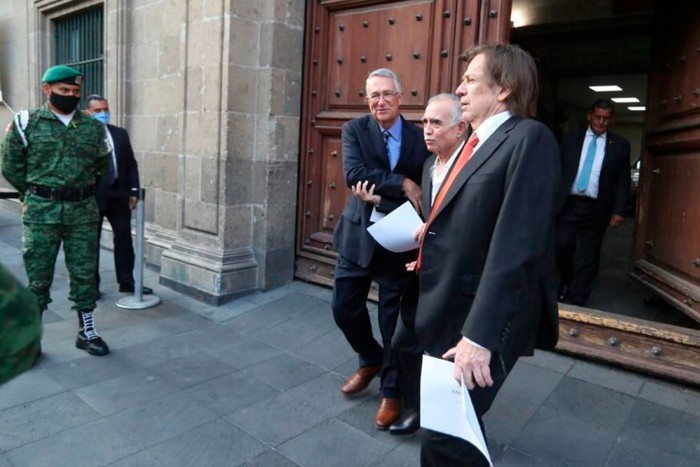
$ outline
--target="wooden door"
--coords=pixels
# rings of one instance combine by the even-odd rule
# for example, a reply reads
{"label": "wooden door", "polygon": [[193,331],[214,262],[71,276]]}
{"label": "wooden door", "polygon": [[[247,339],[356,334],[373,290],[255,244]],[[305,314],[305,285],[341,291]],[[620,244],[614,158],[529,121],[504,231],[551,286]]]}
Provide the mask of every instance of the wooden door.
{"label": "wooden door", "polygon": [[364,97],[366,76],[376,68],[387,67],[396,72],[402,81],[404,95],[401,111],[409,120],[419,121],[429,97],[440,92],[452,92],[456,87],[464,70],[462,53],[470,46],[481,41],[506,40],[510,27],[511,0],[408,0],[404,1],[358,0],[307,0],[307,6],[302,103],[302,126],[297,227],[297,277],[326,285],[332,284],[335,256],[332,243],[332,234],[350,192],[345,185],[342,169],[341,127],[344,122],[369,112]]}
{"label": "wooden door", "polygon": [[641,189],[638,206],[634,275],[685,313],[700,322],[700,171],[700,26],[700,3],[673,0],[657,7],[654,40],[655,44],[649,86],[646,152],[643,159],[640,181]]}

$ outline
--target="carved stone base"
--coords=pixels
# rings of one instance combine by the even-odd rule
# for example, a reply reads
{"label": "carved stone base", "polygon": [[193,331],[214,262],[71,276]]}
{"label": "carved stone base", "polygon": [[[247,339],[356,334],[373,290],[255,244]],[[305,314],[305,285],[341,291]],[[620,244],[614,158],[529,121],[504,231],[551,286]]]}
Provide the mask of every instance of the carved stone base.
{"label": "carved stone base", "polygon": [[249,249],[218,251],[180,243],[174,243],[171,249],[163,252],[160,260],[161,270],[160,283],[209,304],[218,305],[229,301],[238,296],[257,290],[257,278],[258,268],[252,253]]}

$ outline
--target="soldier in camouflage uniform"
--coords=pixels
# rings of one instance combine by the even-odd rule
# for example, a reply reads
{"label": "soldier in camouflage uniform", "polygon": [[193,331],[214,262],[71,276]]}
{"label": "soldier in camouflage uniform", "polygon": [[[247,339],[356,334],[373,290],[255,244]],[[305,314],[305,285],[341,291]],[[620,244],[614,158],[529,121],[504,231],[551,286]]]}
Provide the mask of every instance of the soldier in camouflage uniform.
{"label": "soldier in camouflage uniform", "polygon": [[32,293],[20,285],[18,281],[0,263],[0,384],[4,383],[31,367],[38,355],[40,347],[41,329],[40,313]]}
{"label": "soldier in camouflage uniform", "polygon": [[75,345],[93,355],[106,355],[110,350],[95,329],[93,311],[96,306],[97,290],[94,271],[97,259],[97,225],[99,218],[98,208],[94,194],[96,182],[107,167],[108,152],[104,125],[76,110],[79,100],[83,76],[75,69],[65,66],[48,68],[43,77],[43,91],[47,101],[43,106],[15,119],[0,147],[2,175],[20,193],[23,204],[23,255],[30,288],[36,297],[40,311],[44,311],[50,301],[50,289],[53,279],[56,257],[62,242],[70,281],[70,297],[79,316],[79,330]]}

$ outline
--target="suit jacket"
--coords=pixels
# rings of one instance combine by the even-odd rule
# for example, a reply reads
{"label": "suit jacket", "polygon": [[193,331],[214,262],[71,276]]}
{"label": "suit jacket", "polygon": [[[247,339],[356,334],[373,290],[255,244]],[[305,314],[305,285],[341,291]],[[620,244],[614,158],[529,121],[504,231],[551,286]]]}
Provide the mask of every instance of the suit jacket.
{"label": "suit jacket", "polygon": [[[603,162],[600,175],[598,196],[596,206],[596,216],[604,226],[608,224],[613,214],[624,216],[631,181],[630,176],[630,144],[626,139],[614,133],[608,131],[606,135],[606,143]],[[558,211],[563,207],[577,174],[586,130],[577,130],[564,136],[561,144],[562,182],[559,200]]]}
{"label": "suit jacket", "polygon": [[[416,335],[422,348],[434,356],[440,356],[464,336],[496,353],[511,357],[532,354],[534,347],[553,348],[558,339],[558,310],[556,298],[556,275],[554,261],[554,215],[560,179],[560,167],[557,143],[551,132],[540,122],[512,117],[500,126],[473,154],[471,159],[449,188],[425,235],[419,279],[419,292],[415,322]],[[426,165],[423,181],[424,202],[429,202],[430,186],[429,165],[432,159]]]}
{"label": "suit jacket", "polygon": [[107,203],[110,198],[114,198],[123,199],[126,203],[130,196],[139,196],[140,185],[137,162],[136,162],[128,133],[126,129],[109,124],[108,123],[107,128],[111,135],[114,143],[114,151],[117,163],[117,174],[118,178],[114,187],[109,187],[107,179],[107,173],[104,174],[97,188],[97,200],[101,211],[105,209]]}
{"label": "suit jacket", "polygon": [[[391,171],[385,143],[379,125],[371,115],[366,115],[347,122],[342,126],[342,147],[343,167],[346,184],[350,187],[366,180],[375,185],[375,193],[383,196],[378,211],[389,212],[407,200],[403,193],[402,184],[406,176],[419,185],[424,161],[429,154],[423,140],[422,130],[402,118],[401,152],[396,167]],[[371,225],[370,218],[373,206],[351,195],[334,232],[334,243],[336,251],[343,257],[364,268],[368,267],[375,249],[376,242],[366,229]],[[402,264],[413,259],[416,253],[396,254],[396,261]]]}

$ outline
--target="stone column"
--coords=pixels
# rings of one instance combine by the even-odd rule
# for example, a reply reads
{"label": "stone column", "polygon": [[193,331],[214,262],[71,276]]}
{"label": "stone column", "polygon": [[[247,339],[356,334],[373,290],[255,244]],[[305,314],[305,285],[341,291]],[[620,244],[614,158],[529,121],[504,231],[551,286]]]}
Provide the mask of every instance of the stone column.
{"label": "stone column", "polygon": [[[160,260],[162,283],[211,303],[221,303],[239,294],[258,289],[268,289],[291,281],[293,277],[300,86],[302,55],[302,26],[304,5],[302,0],[265,0],[260,2],[238,1],[187,2],[181,54],[184,91],[184,104],[178,118],[181,137],[177,168],[177,189],[172,192],[175,209],[167,211],[176,218],[175,238],[170,248],[163,250]],[[155,220],[160,224],[159,201],[156,193]]]}

